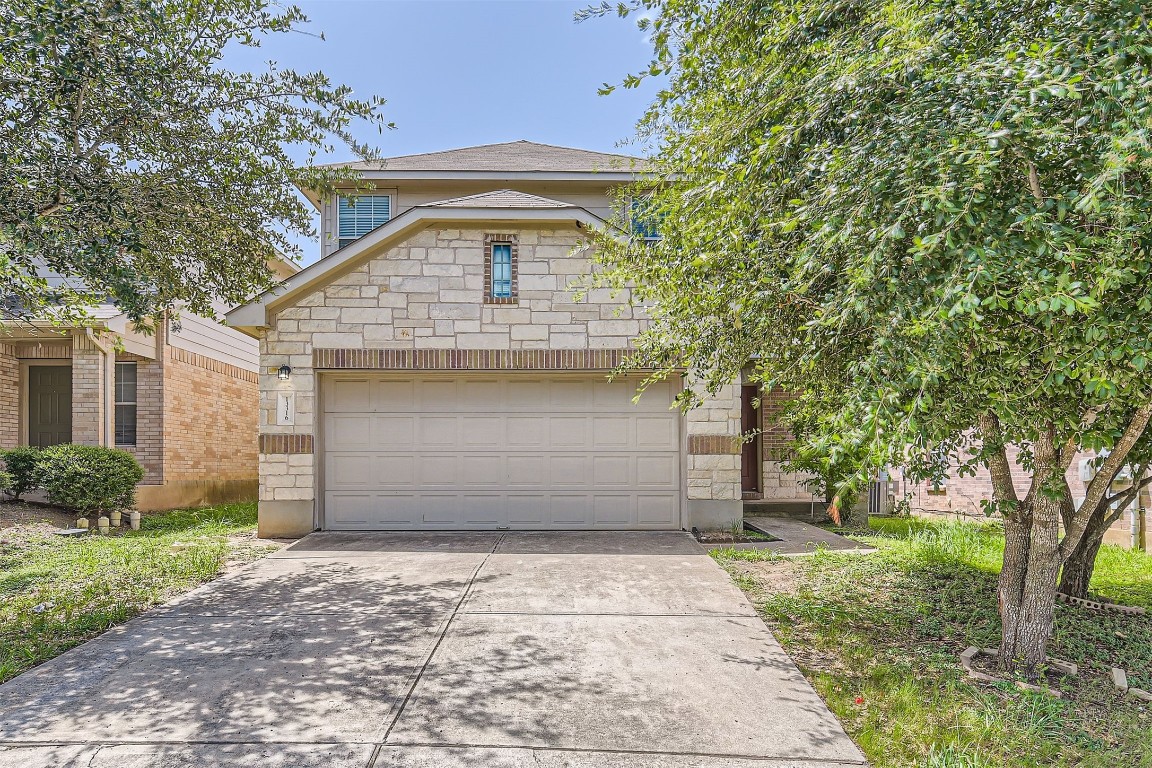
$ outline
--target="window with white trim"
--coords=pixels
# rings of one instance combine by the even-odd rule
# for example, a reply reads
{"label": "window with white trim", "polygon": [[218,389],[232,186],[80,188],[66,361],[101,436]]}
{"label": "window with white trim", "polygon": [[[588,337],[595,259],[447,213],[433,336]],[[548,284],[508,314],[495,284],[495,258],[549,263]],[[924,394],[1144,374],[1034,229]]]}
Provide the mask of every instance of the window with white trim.
{"label": "window with white trim", "polygon": [[651,212],[651,199],[645,195],[631,198],[629,205],[629,218],[632,234],[636,237],[646,241],[653,241],[662,239],[660,231],[661,217]]}
{"label": "window with white trim", "polygon": [[391,194],[365,194],[353,196],[337,196],[337,222],[338,244],[341,249],[390,220],[391,210]]}
{"label": "window with white trim", "polygon": [[137,442],[137,362],[115,362],[115,445],[134,446]]}

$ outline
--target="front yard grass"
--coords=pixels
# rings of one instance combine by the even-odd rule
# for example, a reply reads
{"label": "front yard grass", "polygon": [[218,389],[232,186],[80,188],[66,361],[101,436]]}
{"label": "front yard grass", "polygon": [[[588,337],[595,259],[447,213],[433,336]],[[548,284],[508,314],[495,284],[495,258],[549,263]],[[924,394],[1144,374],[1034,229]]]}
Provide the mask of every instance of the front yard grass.
{"label": "front yard grass", "polygon": [[140,531],[117,531],[107,536],[89,534],[79,538],[58,537],[42,526],[0,529],[0,679],[1,683],[182,592],[216,577],[228,563],[256,559],[276,547],[255,541],[256,504],[236,504],[144,516]]}
{"label": "front yard grass", "polygon": [[[1111,665],[1126,668],[1132,685],[1152,690],[1152,617],[1101,613],[1059,604],[1050,655],[1080,664],[1080,676],[1061,683],[1064,699],[1025,693],[1008,684],[992,686],[970,682],[959,665],[958,654],[969,645],[996,647],[999,633],[995,588],[1004,539],[997,525],[900,519],[873,519],[873,530],[856,538],[879,549],[868,556],[819,552],[811,558],[785,560],[769,554],[716,550],[712,554],[730,573],[875,767],[984,768],[1044,766],[1152,768],[1152,707],[1114,689],[1107,674]],[[1108,546],[1103,547],[1092,584],[1094,594],[1115,602],[1152,609],[1152,556]]]}

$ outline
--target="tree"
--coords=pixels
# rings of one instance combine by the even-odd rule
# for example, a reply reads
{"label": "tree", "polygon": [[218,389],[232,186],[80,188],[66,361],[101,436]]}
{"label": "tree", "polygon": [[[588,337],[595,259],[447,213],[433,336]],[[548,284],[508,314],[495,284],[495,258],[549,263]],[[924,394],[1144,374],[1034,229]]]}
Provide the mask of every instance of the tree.
{"label": "tree", "polygon": [[[640,123],[641,137],[655,148],[651,175],[628,194],[651,196],[646,208],[662,222],[664,238],[653,244],[601,235],[598,246],[609,283],[634,283],[653,320],[637,353],[662,373],[693,367],[712,388],[732,378],[751,359],[764,381],[800,393],[813,379],[835,383],[841,402],[819,423],[819,438],[838,451],[863,456],[863,468],[907,464],[963,446],[993,477],[992,509],[1004,519],[1006,549],[998,589],[1002,629],[1000,663],[1004,669],[1037,676],[1051,631],[1058,574],[1091,537],[1114,478],[1143,439],[1152,411],[1152,385],[1145,371],[1152,354],[1152,153],[1147,132],[1152,112],[1152,41],[1143,4],[1124,0],[899,0],[882,4],[848,0],[772,1],[646,0],[619,8],[624,15],[643,7],[656,52],[647,72],[629,77],[626,86],[658,74],[669,79]],[[1077,451],[1110,448],[1079,509],[1074,507],[1064,475]],[[1031,484],[1022,496],[1013,487],[1008,445],[1017,445]]]}
{"label": "tree", "polygon": [[[297,181],[325,191],[347,171],[312,164],[316,151],[340,141],[365,158],[370,152],[351,138],[348,127],[358,119],[383,129],[379,98],[355,99],[347,86],[333,86],[322,73],[302,74],[270,64],[264,73],[234,72],[220,65],[229,45],[258,46],[263,35],[293,31],[307,20],[299,9],[261,0],[8,0],[0,10],[0,293],[6,296],[0,324],[32,316],[74,323],[84,317],[84,308],[109,298],[145,329],[163,312],[178,306],[213,317],[213,302],[240,303],[274,282],[267,262],[275,253],[293,254],[293,235],[312,234],[311,213],[288,182]],[[292,145],[310,146],[309,161],[299,168],[288,154]],[[44,268],[67,279],[45,280]]]}

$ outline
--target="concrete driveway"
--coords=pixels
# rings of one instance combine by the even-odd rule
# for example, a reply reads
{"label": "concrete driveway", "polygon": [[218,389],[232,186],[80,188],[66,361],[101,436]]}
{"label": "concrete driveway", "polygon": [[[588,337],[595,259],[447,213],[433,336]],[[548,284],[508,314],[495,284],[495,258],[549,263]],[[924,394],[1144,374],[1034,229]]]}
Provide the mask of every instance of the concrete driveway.
{"label": "concrete driveway", "polygon": [[724,572],[684,533],[573,533],[318,534],[126,624],[0,687],[0,768],[132,768],[228,766],[358,768],[765,768],[812,768],[863,764],[863,758]]}

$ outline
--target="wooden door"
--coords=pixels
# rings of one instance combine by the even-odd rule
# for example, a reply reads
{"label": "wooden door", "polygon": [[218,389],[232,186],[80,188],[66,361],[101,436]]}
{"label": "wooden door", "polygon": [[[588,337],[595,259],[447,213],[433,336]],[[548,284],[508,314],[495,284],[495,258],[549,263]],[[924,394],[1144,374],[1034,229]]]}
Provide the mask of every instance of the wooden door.
{"label": "wooden door", "polygon": [[761,459],[760,411],[759,404],[760,390],[758,386],[741,386],[741,431],[746,434],[757,431],[752,439],[743,443],[741,453],[741,488],[743,494],[759,494],[761,490],[761,478],[762,474]]}
{"label": "wooden door", "polygon": [[70,365],[30,365],[28,369],[28,443],[33,446],[43,447],[72,442],[72,369]]}

